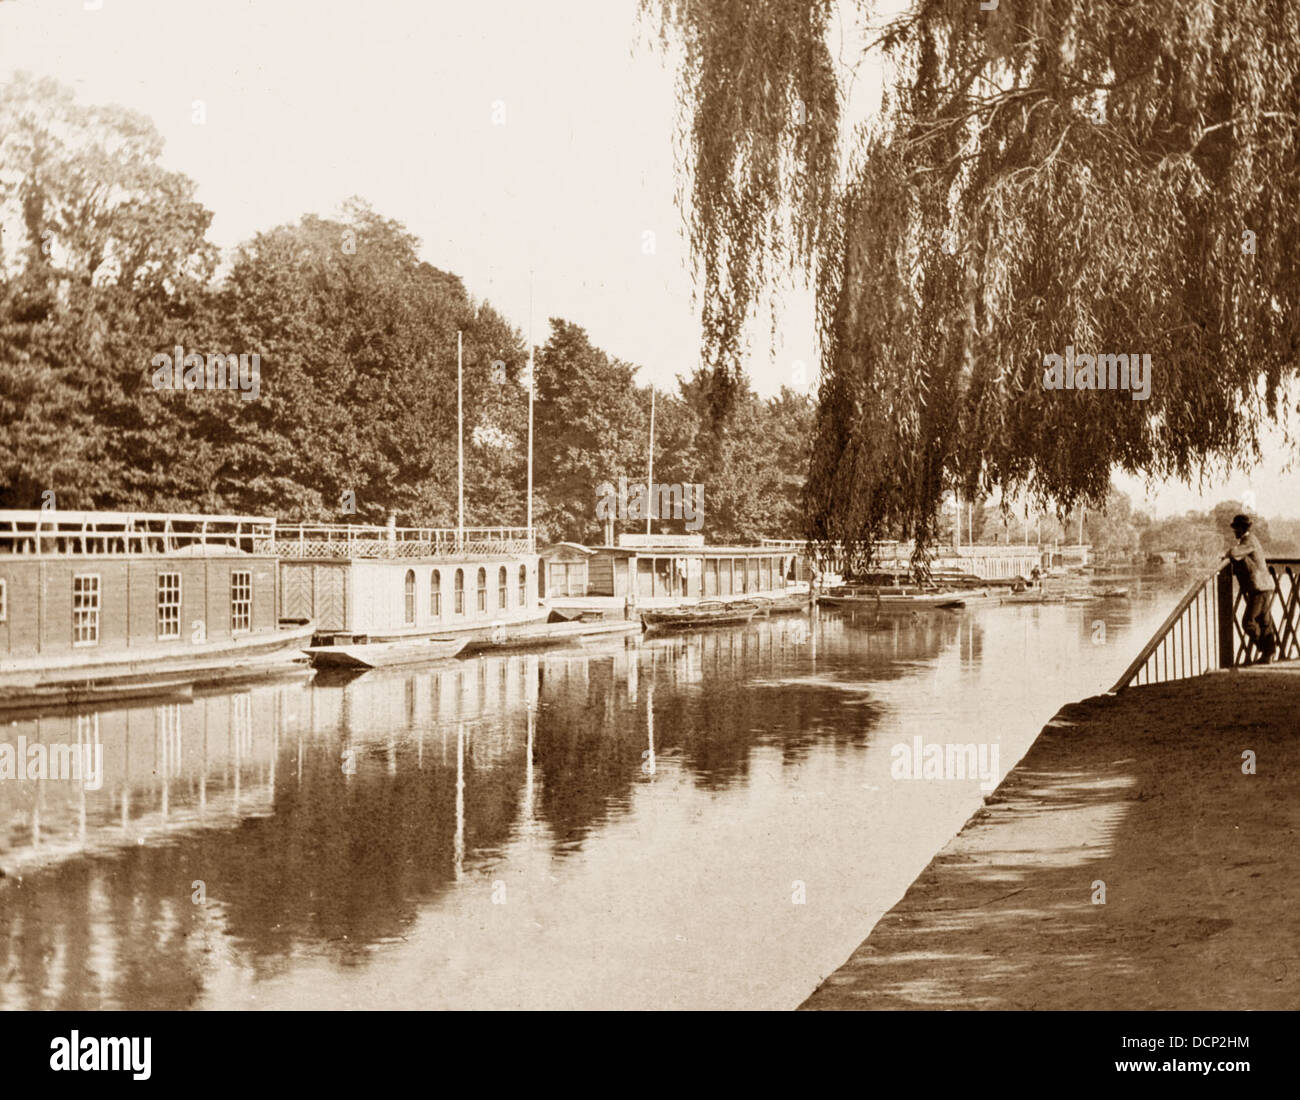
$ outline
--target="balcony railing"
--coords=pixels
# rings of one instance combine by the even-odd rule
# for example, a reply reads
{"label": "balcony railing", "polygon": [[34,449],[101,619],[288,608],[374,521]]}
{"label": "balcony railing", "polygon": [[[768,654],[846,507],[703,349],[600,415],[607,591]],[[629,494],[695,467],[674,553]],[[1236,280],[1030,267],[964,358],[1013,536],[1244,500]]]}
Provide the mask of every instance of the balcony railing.
{"label": "balcony railing", "polygon": [[310,559],[337,559],[482,558],[534,554],[535,540],[527,527],[433,528],[403,528],[368,525],[297,524],[277,524],[272,537],[259,545],[260,551],[287,558]]}
{"label": "balcony railing", "polygon": [[[1193,677],[1210,671],[1255,663],[1262,656],[1241,625],[1246,599],[1227,564],[1194,582],[1111,690],[1115,693],[1129,687]],[[1268,611],[1278,639],[1276,660],[1300,658],[1300,558],[1271,558],[1267,564],[1276,584]]]}

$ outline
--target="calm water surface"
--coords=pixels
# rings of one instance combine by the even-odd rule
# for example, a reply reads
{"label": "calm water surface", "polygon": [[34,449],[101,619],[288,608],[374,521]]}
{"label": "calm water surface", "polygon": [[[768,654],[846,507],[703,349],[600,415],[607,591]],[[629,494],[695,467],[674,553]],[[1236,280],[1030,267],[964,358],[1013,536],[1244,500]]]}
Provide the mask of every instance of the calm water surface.
{"label": "calm water surface", "polygon": [[892,779],[894,745],[972,743],[998,747],[999,780],[1061,704],[1108,688],[1171,607],[1175,587],[1135,586],[1130,600],[931,613],[912,621],[838,612],[757,622],[743,628],[370,673],[351,679],[289,680],[173,703],[0,724],[0,742],[102,743],[106,780],[98,792],[74,782],[0,780],[0,1004],[7,1008],[664,1008],[793,1008],[845,958],[981,801],[980,781]]}

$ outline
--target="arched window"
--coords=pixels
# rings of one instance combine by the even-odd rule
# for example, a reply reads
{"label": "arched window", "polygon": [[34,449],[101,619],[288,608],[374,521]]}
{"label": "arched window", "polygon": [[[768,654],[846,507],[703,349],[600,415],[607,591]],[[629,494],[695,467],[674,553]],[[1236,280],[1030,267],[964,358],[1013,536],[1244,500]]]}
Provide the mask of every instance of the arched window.
{"label": "arched window", "polygon": [[486,612],[487,576],[485,568],[480,567],[477,576],[477,610],[480,612]]}
{"label": "arched window", "polygon": [[416,612],[415,575],[412,570],[407,570],[405,577],[405,594],[404,621],[406,625],[414,625]]}
{"label": "arched window", "polygon": [[521,609],[528,606],[527,586],[528,578],[527,566],[521,564],[519,574],[519,606]]}
{"label": "arched window", "polygon": [[463,570],[458,568],[455,573],[454,586],[454,613],[458,615],[463,614],[465,610],[464,601],[464,574]]}
{"label": "arched window", "polygon": [[430,613],[432,617],[436,619],[441,617],[441,607],[440,576],[437,570],[431,570],[430,581]]}
{"label": "arched window", "polygon": [[498,602],[500,610],[506,610],[508,607],[508,576],[506,566],[501,566],[499,570],[498,585]]}

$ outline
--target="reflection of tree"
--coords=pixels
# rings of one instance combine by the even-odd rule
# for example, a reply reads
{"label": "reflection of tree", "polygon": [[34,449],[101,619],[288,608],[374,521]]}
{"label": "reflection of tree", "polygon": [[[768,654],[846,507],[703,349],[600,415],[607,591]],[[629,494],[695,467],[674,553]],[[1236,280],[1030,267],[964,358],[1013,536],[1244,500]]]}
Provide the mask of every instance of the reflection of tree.
{"label": "reflection of tree", "polygon": [[[746,780],[755,749],[776,747],[787,764],[803,760],[816,746],[860,746],[880,719],[868,682],[904,675],[906,660],[932,658],[957,638],[962,616],[930,616],[922,623],[880,623],[833,615],[756,623],[746,630],[688,635],[618,651],[463,662],[440,672],[390,674],[248,698],[251,743],[224,735],[239,708],[216,705],[208,728],[185,716],[185,745],[211,747],[212,757],[176,756],[169,817],[155,829],[158,762],[143,749],[153,736],[131,741],[138,769],[129,830],[113,812],[92,817],[89,830],[118,846],[64,859],[0,883],[0,1005],[41,1007],[183,1008],[200,1004],[221,949],[255,980],[286,973],[307,953],[343,966],[365,966],[374,943],[398,938],[454,884],[456,866],[458,729],[464,729],[463,849],[466,868],[509,842],[549,830],[556,851],[569,851],[595,827],[628,811],[638,785],[672,768],[700,788],[717,791]],[[539,683],[531,770],[524,756],[533,683]],[[643,766],[649,749],[648,707],[653,707],[655,770]],[[206,818],[193,813],[198,790],[206,790]],[[192,902],[195,880],[203,881],[207,904]]]}
{"label": "reflection of tree", "polygon": [[[10,891],[0,912],[0,975],[0,999],[10,984],[36,1007],[87,1007],[120,1004],[136,1008],[178,1008],[194,1004],[203,990],[203,929],[210,921],[234,942],[236,954],[261,978],[284,971],[306,945],[344,964],[362,964],[368,944],[398,936],[452,879],[451,852],[455,826],[455,731],[449,767],[426,746],[422,770],[414,743],[403,737],[396,750],[398,768],[390,773],[387,747],[372,744],[359,750],[356,774],[345,776],[334,744],[313,740],[304,753],[301,784],[293,766],[295,749],[283,747],[273,815],[241,821],[238,827],[188,834],[155,847],[129,845],[117,856],[66,862],[26,877],[21,889]],[[471,851],[499,846],[515,821],[523,768],[476,764],[466,753],[466,848]],[[64,953],[107,981],[80,986],[83,966],[73,965],[66,985],[48,990],[50,958]],[[204,881],[210,911],[190,901],[194,880]],[[89,962],[106,950],[113,958],[107,969]]]}

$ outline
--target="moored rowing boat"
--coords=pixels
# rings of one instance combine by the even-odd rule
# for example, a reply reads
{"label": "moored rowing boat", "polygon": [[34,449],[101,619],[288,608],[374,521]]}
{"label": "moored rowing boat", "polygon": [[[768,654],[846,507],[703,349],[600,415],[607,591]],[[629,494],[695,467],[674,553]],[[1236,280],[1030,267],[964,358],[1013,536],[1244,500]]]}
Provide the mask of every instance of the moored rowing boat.
{"label": "moored rowing boat", "polygon": [[452,658],[459,654],[468,643],[468,639],[462,638],[448,641],[436,641],[427,639],[404,642],[372,642],[360,644],[310,647],[307,651],[314,665],[321,668],[365,669],[427,663]]}
{"label": "moored rowing boat", "polygon": [[668,630],[743,624],[749,622],[759,611],[755,604],[745,602],[723,603],[709,601],[698,605],[645,611],[641,615],[643,625],[648,630]]}

